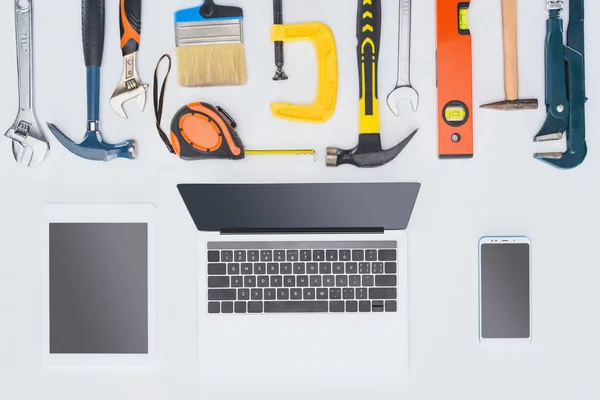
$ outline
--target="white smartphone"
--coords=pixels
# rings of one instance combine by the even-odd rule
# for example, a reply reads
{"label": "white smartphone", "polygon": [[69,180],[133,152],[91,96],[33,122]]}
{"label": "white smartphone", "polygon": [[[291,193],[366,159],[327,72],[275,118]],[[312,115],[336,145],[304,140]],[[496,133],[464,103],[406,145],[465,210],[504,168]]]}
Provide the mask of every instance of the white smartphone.
{"label": "white smartphone", "polygon": [[479,243],[479,332],[481,341],[490,341],[505,340],[530,342],[532,337],[531,298],[531,243],[528,237],[483,237]]}

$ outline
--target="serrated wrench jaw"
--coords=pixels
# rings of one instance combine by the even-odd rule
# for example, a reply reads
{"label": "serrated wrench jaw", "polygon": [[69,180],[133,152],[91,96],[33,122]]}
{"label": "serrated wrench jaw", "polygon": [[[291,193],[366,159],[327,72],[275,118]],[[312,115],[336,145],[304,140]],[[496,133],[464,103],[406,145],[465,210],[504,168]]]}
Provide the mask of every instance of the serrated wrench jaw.
{"label": "serrated wrench jaw", "polygon": [[5,133],[5,137],[11,139],[12,143],[12,150],[14,158],[17,163],[31,167],[36,167],[42,164],[50,150],[50,144],[44,133],[39,126],[37,120],[32,112],[27,112],[22,118],[20,114],[11,128]]}
{"label": "serrated wrench jaw", "polygon": [[141,82],[136,67],[136,54],[135,52],[123,57],[123,73],[120,81],[111,98],[110,103],[111,107],[116,114],[125,119],[127,119],[127,115],[124,109],[123,105],[128,101],[136,98],[141,110],[144,111],[146,100],[146,92],[150,85]]}

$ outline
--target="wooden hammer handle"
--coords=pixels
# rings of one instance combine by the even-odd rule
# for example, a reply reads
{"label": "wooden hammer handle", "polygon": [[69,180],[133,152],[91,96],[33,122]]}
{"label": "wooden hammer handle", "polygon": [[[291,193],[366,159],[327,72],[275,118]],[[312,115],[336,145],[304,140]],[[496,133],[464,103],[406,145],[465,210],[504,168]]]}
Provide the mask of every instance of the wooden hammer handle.
{"label": "wooden hammer handle", "polygon": [[506,100],[518,100],[518,88],[519,84],[518,77],[518,55],[517,32],[517,0],[502,0],[503,32],[504,62],[505,88]]}

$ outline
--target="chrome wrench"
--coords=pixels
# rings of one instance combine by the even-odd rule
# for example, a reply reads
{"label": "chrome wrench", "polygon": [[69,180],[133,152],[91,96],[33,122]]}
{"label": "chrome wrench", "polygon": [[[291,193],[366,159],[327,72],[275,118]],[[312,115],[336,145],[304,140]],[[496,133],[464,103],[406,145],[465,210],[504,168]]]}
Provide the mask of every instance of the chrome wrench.
{"label": "chrome wrench", "polygon": [[411,34],[411,16],[412,0],[400,0],[399,30],[398,47],[398,75],[396,88],[388,95],[387,102],[390,109],[397,117],[399,114],[398,102],[405,100],[409,100],[415,113],[418,109],[419,97],[417,91],[411,86],[410,79]]}
{"label": "chrome wrench", "polygon": [[33,107],[33,55],[32,0],[15,0],[15,23],[17,50],[17,61],[19,96],[19,110],[18,115],[12,127],[6,132],[5,136],[11,139],[14,158],[19,163],[34,167],[42,163],[50,149],[49,143],[37,120]]}

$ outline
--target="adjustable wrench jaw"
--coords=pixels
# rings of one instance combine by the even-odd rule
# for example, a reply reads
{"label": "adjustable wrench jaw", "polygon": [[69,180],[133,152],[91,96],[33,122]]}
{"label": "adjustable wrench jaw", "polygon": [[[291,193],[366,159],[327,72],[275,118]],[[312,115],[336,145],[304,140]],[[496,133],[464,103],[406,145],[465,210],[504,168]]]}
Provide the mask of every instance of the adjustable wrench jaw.
{"label": "adjustable wrench jaw", "polygon": [[12,140],[12,147],[13,155],[17,163],[32,167],[37,167],[44,161],[50,149],[50,145],[46,137],[40,127],[36,117],[32,110],[29,110],[20,112],[12,127],[4,135]]}
{"label": "adjustable wrench jaw", "polygon": [[123,107],[124,103],[135,98],[142,112],[144,110],[146,102],[146,92],[149,86],[150,85],[142,83],[139,77],[136,66],[136,52],[127,55],[123,57],[124,65],[122,77],[117,87],[110,100],[111,107],[116,114],[125,119],[127,119],[127,115]]}

